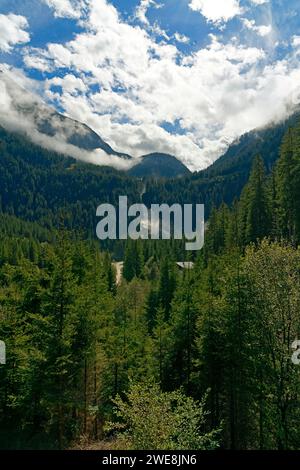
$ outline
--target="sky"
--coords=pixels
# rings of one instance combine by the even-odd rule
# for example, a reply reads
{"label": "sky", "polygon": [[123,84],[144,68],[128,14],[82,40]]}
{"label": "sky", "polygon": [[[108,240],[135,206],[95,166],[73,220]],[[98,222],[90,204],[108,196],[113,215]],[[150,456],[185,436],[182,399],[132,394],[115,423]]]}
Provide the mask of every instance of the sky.
{"label": "sky", "polygon": [[225,152],[229,144],[248,131],[282,120],[296,108],[300,101],[300,0],[0,0],[0,62],[22,86],[39,95],[47,103],[68,116],[87,124],[116,150],[136,157],[152,152],[165,152],[176,156],[192,170],[204,169]]}

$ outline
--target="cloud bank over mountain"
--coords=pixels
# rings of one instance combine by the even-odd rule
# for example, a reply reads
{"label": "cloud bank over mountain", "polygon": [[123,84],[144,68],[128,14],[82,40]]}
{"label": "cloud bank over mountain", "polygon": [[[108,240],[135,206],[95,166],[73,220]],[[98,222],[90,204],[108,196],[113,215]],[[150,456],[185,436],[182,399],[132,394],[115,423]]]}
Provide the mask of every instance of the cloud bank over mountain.
{"label": "cloud bank over mountain", "polygon": [[[22,87],[22,77],[19,77],[18,84],[14,79],[14,74],[8,70],[0,69],[0,124],[8,130],[16,132],[22,133],[35,143],[43,147],[88,163],[111,166],[117,169],[126,170],[132,167],[136,163],[115,155],[110,155],[105,151],[100,148],[94,148],[97,144],[98,139],[94,139],[96,143],[89,149],[87,144],[83,149],[84,142],[90,143],[91,139],[90,135],[91,130],[85,126],[72,120],[66,120],[59,114],[44,103],[38,96],[28,92]],[[75,138],[78,143],[77,145],[71,143]],[[24,79],[25,85],[28,81]],[[83,145],[79,145],[81,140]]]}
{"label": "cloud bank over mountain", "polygon": [[[29,15],[22,20],[23,36],[18,37],[6,36],[6,51],[16,58],[14,66],[33,79],[27,84],[35,89],[52,105],[65,114],[88,125],[106,140],[111,146],[135,157],[153,152],[159,152],[175,155],[192,170],[206,167],[225,151],[229,143],[244,133],[285,117],[299,104],[300,68],[299,64],[300,44],[297,40],[297,23],[295,17],[298,3],[293,0],[284,9],[281,0],[193,0],[176,4],[182,16],[176,19],[168,16],[169,1],[147,0],[133,1],[129,12],[122,8],[120,1],[92,0],[43,0],[44,6],[59,28],[66,24],[74,32],[66,38],[63,34],[55,40],[51,34],[48,41],[29,42],[35,26]],[[168,29],[171,19],[174,25]]]}

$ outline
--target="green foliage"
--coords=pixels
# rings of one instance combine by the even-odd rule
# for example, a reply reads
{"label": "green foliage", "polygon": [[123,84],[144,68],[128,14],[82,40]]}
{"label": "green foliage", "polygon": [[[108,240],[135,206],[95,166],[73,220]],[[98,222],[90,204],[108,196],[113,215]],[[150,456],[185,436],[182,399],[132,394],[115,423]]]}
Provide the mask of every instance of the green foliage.
{"label": "green foliage", "polygon": [[198,402],[184,395],[181,391],[167,392],[162,392],[157,384],[150,383],[132,385],[124,400],[119,395],[114,401],[116,406],[115,411],[116,416],[121,419],[121,423],[114,424],[110,427],[117,429],[123,428],[123,438],[129,449],[144,450],[204,450],[213,449],[218,446],[217,431],[206,433],[202,430],[205,420],[205,400]]}
{"label": "green foliage", "polygon": [[269,234],[271,223],[271,203],[266,182],[264,165],[261,158],[257,157],[254,162],[251,174],[250,175],[249,180],[243,191],[241,198],[240,217],[240,228],[242,245],[245,245],[263,238]]}
{"label": "green foliage", "polygon": [[[219,443],[225,449],[299,449],[299,370],[291,361],[291,344],[299,335],[300,281],[299,265],[300,215],[300,125],[287,131],[276,168],[269,174],[277,155],[272,142],[258,142],[251,150],[249,135],[237,145],[239,157],[230,150],[226,156],[205,172],[175,181],[136,181],[112,170],[80,164],[29,144],[18,137],[0,130],[0,189],[1,197],[0,232],[0,338],[7,344],[7,366],[0,366],[0,448],[64,448],[80,438],[99,440],[106,438],[105,425],[112,419],[114,398],[122,432],[117,445],[132,449],[212,449]],[[89,240],[94,230],[94,212],[99,202],[116,202],[119,194],[129,193],[129,199],[136,203],[145,184],[144,202],[207,202],[211,211],[206,230],[206,242],[203,252],[191,257],[195,269],[179,272],[176,262],[186,258],[183,242],[169,241],[130,241],[126,243],[100,244]],[[116,286],[116,274],[112,264],[115,255],[124,261],[123,280]],[[259,135],[277,140],[279,135],[268,129]],[[54,226],[61,225],[61,210],[67,229],[54,230]],[[252,158],[261,152],[263,157]]]}
{"label": "green foliage", "polygon": [[141,275],[143,267],[143,254],[141,244],[140,242],[136,241],[129,240],[126,245],[125,256],[124,260],[123,275],[127,281],[131,281],[134,277],[138,277]]}
{"label": "green foliage", "polygon": [[117,205],[119,195],[127,194],[129,201],[135,202],[139,200],[142,183],[112,169],[81,163],[73,159],[44,149],[33,144],[21,136],[7,132],[0,126],[0,212],[4,212],[12,216],[14,215],[30,222],[38,222],[44,227],[52,229],[59,227],[62,214],[67,214],[66,223],[68,228],[77,231],[81,230],[86,237],[95,235],[96,220],[96,208],[102,203],[109,202]]}

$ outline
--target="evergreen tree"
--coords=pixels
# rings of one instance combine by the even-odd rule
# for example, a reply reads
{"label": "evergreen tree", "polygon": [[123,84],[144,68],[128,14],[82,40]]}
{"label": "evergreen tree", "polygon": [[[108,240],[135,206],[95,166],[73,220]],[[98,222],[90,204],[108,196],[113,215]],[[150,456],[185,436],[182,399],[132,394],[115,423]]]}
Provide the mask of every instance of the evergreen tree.
{"label": "evergreen tree", "polygon": [[294,130],[290,128],[284,138],[281,146],[280,157],[276,166],[275,174],[276,208],[276,219],[279,235],[281,237],[287,237],[291,240],[295,240],[295,199],[293,179],[294,173],[294,140],[295,142]]}
{"label": "evergreen tree", "polygon": [[248,183],[243,191],[241,198],[240,218],[240,222],[242,233],[242,241],[244,246],[249,243],[254,242],[265,237],[270,233],[271,221],[271,204],[269,191],[266,181],[264,165],[263,161],[261,157],[257,157],[254,162]]}
{"label": "evergreen tree", "polygon": [[165,313],[165,320],[169,319],[171,308],[171,304],[175,290],[176,286],[176,277],[174,267],[175,263],[171,260],[164,258],[162,261],[160,268],[160,274],[158,290],[158,296],[159,304]]}

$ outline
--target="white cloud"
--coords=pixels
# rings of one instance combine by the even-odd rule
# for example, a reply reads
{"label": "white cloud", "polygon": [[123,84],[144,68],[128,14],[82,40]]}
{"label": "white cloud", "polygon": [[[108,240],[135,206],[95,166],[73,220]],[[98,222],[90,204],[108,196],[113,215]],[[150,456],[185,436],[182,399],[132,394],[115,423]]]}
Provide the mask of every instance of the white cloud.
{"label": "white cloud", "polygon": [[269,3],[270,0],[251,0],[251,2],[257,5],[261,5],[267,3]]}
{"label": "white cloud", "polygon": [[181,34],[177,32],[174,35],[175,40],[180,43],[187,44],[190,42],[190,38],[183,34]]}
{"label": "white cloud", "polygon": [[68,93],[72,94],[76,96],[79,93],[83,93],[88,91],[88,88],[81,78],[79,78],[71,74],[66,74],[63,78],[59,77],[55,77],[51,79],[46,81],[46,87],[50,88],[53,86],[60,87],[67,93]]}
{"label": "white cloud", "polygon": [[255,30],[259,35],[263,37],[269,35],[272,31],[272,26],[270,25],[262,25],[260,26],[256,26]]}
{"label": "white cloud", "polygon": [[139,5],[137,7],[135,13],[136,18],[142,23],[146,25],[149,25],[149,21],[146,15],[150,7],[158,8],[162,8],[162,4],[160,4],[155,0],[141,0]]}
{"label": "white cloud", "polygon": [[[125,23],[119,16],[116,8],[103,0],[90,0],[90,8],[81,24],[83,31],[72,40],[63,44],[49,44],[44,50],[28,49],[25,56],[25,62],[37,67],[51,70],[53,77],[45,83],[47,97],[61,106],[69,116],[86,123],[115,149],[136,157],[149,152],[158,151],[174,154],[193,169],[204,168],[224,152],[230,142],[244,133],[284,117],[290,112],[292,102],[291,91],[297,89],[300,79],[300,68],[294,54],[270,64],[269,58],[262,48],[239,44],[237,39],[224,44],[213,35],[209,45],[185,56],[172,44],[158,41],[143,28]],[[168,132],[163,128],[166,123],[175,129],[174,133]],[[53,86],[62,87],[59,92]]]}
{"label": "white cloud", "polygon": [[168,42],[171,38],[167,32],[161,27],[157,21],[154,22],[154,24],[150,24],[150,22],[147,17],[148,10],[151,8],[159,9],[163,7],[163,4],[157,2],[157,0],[140,0],[139,4],[135,10],[135,19],[139,20],[142,24],[145,29],[151,33],[162,38]]}
{"label": "white cloud", "polygon": [[83,10],[86,5],[86,0],[41,0],[46,4],[53,9],[56,17],[61,17],[77,19],[81,17]]}
{"label": "white cloud", "polygon": [[205,17],[210,21],[215,22],[213,23],[225,22],[242,13],[242,8],[240,7],[239,0],[191,0],[189,6],[193,11],[198,11]]}
{"label": "white cloud", "polygon": [[242,20],[244,24],[248,29],[253,31],[257,33],[259,35],[263,37],[267,36],[268,35],[272,32],[272,25],[265,25],[257,26],[255,20],[250,20],[245,18]]}
{"label": "white cloud", "polygon": [[294,37],[293,35],[292,42],[293,47],[298,48],[300,45],[300,36],[295,35]]}
{"label": "white cloud", "polygon": [[23,44],[29,42],[30,38],[29,34],[26,30],[28,27],[28,23],[27,19],[23,16],[12,14],[4,15],[0,13],[0,51],[7,52],[11,52],[13,46],[19,44]]}
{"label": "white cloud", "polygon": [[[43,58],[43,57],[40,50],[38,49],[33,48],[29,49],[25,48],[23,52],[24,52],[24,62],[25,66],[29,69],[31,68],[42,72],[49,72],[51,71],[51,67],[48,60]],[[30,51],[29,55],[28,51]]]}
{"label": "white cloud", "polygon": [[153,25],[149,26],[149,32],[153,33],[158,36],[160,36],[163,38],[167,41],[168,41],[171,39],[167,32],[163,29],[161,27],[156,21]]}
{"label": "white cloud", "polygon": [[[55,112],[45,105],[41,99],[36,95],[24,90],[23,85],[35,88],[34,82],[30,81],[15,69],[11,70],[7,67],[0,67],[0,100],[1,104],[0,113],[0,122],[6,129],[23,133],[35,143],[43,147],[59,153],[68,155],[76,159],[97,165],[107,165],[112,166],[118,169],[127,169],[135,163],[127,161],[114,155],[110,156],[100,149],[92,151],[88,151],[68,143],[68,138],[75,128],[77,133],[86,133],[86,128],[74,122],[72,128],[71,123],[65,126]],[[51,123],[51,126],[56,130],[56,134],[52,137],[39,132],[37,128],[37,122],[43,122],[44,119]],[[75,84],[75,81],[72,77],[67,77],[67,82]]]}

